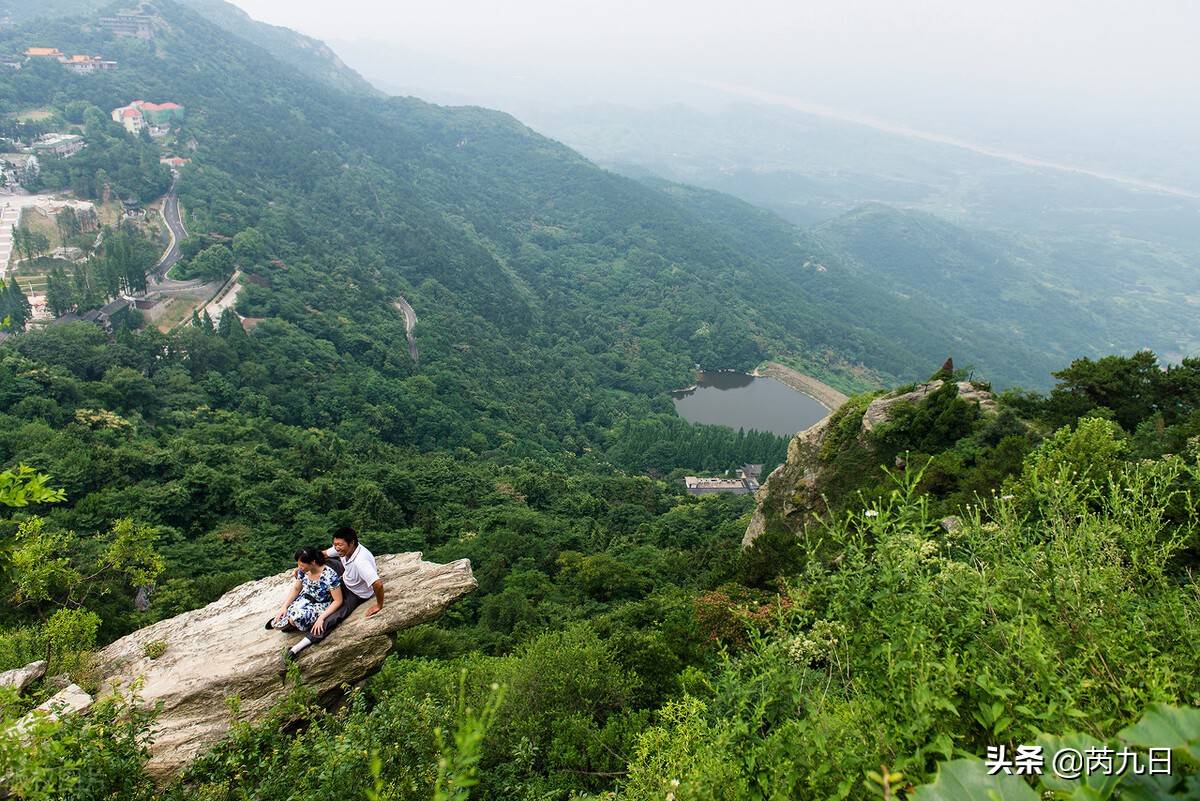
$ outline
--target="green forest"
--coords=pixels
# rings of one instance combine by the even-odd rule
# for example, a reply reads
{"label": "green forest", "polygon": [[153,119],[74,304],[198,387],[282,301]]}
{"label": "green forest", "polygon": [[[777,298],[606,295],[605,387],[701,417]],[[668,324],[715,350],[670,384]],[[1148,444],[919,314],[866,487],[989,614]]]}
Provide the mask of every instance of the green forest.
{"label": "green forest", "polygon": [[[161,0],[153,40],[119,39],[79,17],[29,21],[0,33],[5,52],[44,44],[118,59],[119,70],[79,76],[50,63],[0,74],[3,111],[42,107],[82,129],[88,147],[68,159],[47,158],[41,188],[95,198],[106,184],[147,202],[171,183],[150,141],[127,135],[106,115],[137,97],[187,107],[176,141],[196,143],[177,186],[190,234],[177,275],[221,278],[236,269],[251,277],[233,310],[161,333],[130,315],[111,332],[83,321],[5,332],[0,358],[0,672],[46,658],[48,678],[21,693],[0,686],[0,785],[14,799],[507,799],[1078,798],[1184,798],[1200,796],[1200,678],[1197,511],[1200,464],[1200,361],[1162,367],[1152,352],[1076,360],[1046,377],[1024,351],[963,332],[951,342],[918,298],[901,302],[775,217],[712,192],[623,180],[497,112],[350,93],[312,79],[184,7]],[[156,713],[121,695],[57,721],[14,727],[63,677],[96,691],[92,652],[132,631],[207,604],[237,585],[294,567],[293,552],[352,525],[376,554],[418,550],[434,563],[469,558],[478,587],[434,622],[400,632],[383,668],[331,709],[299,682],[266,720],[237,720],[229,736],[163,787],[145,771]],[[681,421],[666,394],[703,369],[751,369],[767,358],[785,359],[857,395],[831,417],[813,487],[768,507],[764,534],[742,549],[754,497],[686,495],[677,477],[758,461],[770,471],[788,457],[786,438]],[[1105,783],[985,775],[978,761],[990,745],[1032,743],[1172,749],[1176,771]],[[934,378],[997,382],[994,410],[963,400],[952,380],[867,433],[859,424],[869,403],[905,381],[924,381],[951,347],[977,366]],[[109,231],[93,272],[102,293],[134,286],[153,254],[129,229]],[[419,361],[409,357],[399,296],[418,310]],[[63,308],[96,302],[65,286]]]}

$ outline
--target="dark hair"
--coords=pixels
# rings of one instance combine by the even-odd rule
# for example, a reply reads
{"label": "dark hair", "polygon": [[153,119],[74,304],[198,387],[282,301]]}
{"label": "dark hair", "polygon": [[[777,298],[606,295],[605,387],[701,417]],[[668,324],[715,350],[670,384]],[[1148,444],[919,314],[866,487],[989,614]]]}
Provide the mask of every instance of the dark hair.
{"label": "dark hair", "polygon": [[327,557],[324,551],[319,548],[308,546],[310,547],[303,547],[297,550],[294,558],[298,561],[308,564],[315,563],[319,565],[325,565]]}
{"label": "dark hair", "polygon": [[338,528],[333,532],[332,539],[340,539],[352,545],[357,545],[359,541],[357,533],[354,529],[348,526],[343,526]]}

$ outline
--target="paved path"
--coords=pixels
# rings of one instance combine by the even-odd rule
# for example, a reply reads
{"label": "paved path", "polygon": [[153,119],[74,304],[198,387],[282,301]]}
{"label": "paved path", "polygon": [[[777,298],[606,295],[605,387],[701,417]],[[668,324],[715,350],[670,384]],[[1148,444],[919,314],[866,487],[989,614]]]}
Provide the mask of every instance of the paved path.
{"label": "paved path", "polygon": [[207,304],[201,309],[201,313],[207,312],[214,323],[218,323],[225,310],[234,307],[242,285],[240,281],[241,270],[237,269],[225,284],[223,289]]}
{"label": "paved path", "polygon": [[413,331],[417,322],[417,317],[413,308],[402,295],[392,304],[395,308],[403,313],[405,319],[406,337],[407,335],[409,353],[414,363],[418,362],[419,353],[416,345]]}
{"label": "paved path", "polygon": [[0,210],[0,279],[4,279],[6,275],[13,248],[13,229],[19,221],[21,209],[6,204]]}
{"label": "paved path", "polygon": [[176,174],[160,209],[160,215],[167,227],[168,235],[168,246],[151,272],[150,283],[153,289],[163,283],[169,283],[165,277],[167,273],[181,258],[180,243],[189,236],[181,220],[178,198],[175,189],[178,178]]}

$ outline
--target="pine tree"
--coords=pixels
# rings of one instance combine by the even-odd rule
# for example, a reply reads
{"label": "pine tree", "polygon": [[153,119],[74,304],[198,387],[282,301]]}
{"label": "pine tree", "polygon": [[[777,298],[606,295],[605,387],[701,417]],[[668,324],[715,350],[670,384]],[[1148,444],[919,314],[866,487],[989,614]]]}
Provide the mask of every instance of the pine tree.
{"label": "pine tree", "polygon": [[141,263],[133,263],[127,272],[126,277],[127,283],[131,292],[140,293],[146,292],[147,287],[146,272]]}
{"label": "pine tree", "polygon": [[16,329],[16,317],[13,300],[4,281],[0,278],[0,331],[8,331]]}
{"label": "pine tree", "polygon": [[80,231],[80,226],[78,217],[74,208],[69,205],[60,211],[56,217],[56,224],[59,230],[61,236],[64,241],[76,236]]}
{"label": "pine tree", "polygon": [[123,276],[115,258],[107,255],[97,261],[97,272],[101,279],[104,292],[106,298],[112,298],[120,293],[123,281]]}
{"label": "pine tree", "polygon": [[78,310],[83,311],[98,308],[103,304],[95,288],[94,276],[87,264],[76,266],[74,281],[76,289],[75,302]]}
{"label": "pine tree", "polygon": [[218,323],[217,331],[222,336],[231,339],[241,339],[245,338],[245,332],[240,319],[236,312],[231,308],[226,308],[222,313]]}
{"label": "pine tree", "polygon": [[23,331],[31,314],[31,308],[14,277],[8,284],[0,278],[0,319],[7,320],[9,330]]}
{"label": "pine tree", "polygon": [[57,317],[66,313],[73,305],[73,293],[69,282],[62,267],[54,266],[47,279],[47,286],[46,297],[47,305],[52,314]]}
{"label": "pine tree", "polygon": [[21,322],[21,328],[32,318],[32,307],[27,297],[14,276],[10,280],[10,291],[13,297],[13,304]]}

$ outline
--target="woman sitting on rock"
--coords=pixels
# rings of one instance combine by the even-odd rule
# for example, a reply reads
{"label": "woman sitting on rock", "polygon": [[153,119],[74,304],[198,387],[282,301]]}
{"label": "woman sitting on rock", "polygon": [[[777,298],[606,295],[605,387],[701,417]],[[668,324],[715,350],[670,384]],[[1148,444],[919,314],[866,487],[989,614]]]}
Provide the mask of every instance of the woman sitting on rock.
{"label": "woman sitting on rock", "polygon": [[275,618],[268,622],[265,627],[286,630],[302,630],[319,635],[324,631],[326,620],[343,604],[343,592],[341,578],[333,568],[326,564],[327,556],[320,548],[305,547],[298,550],[295,555],[297,567],[293,584],[287,597]]}

